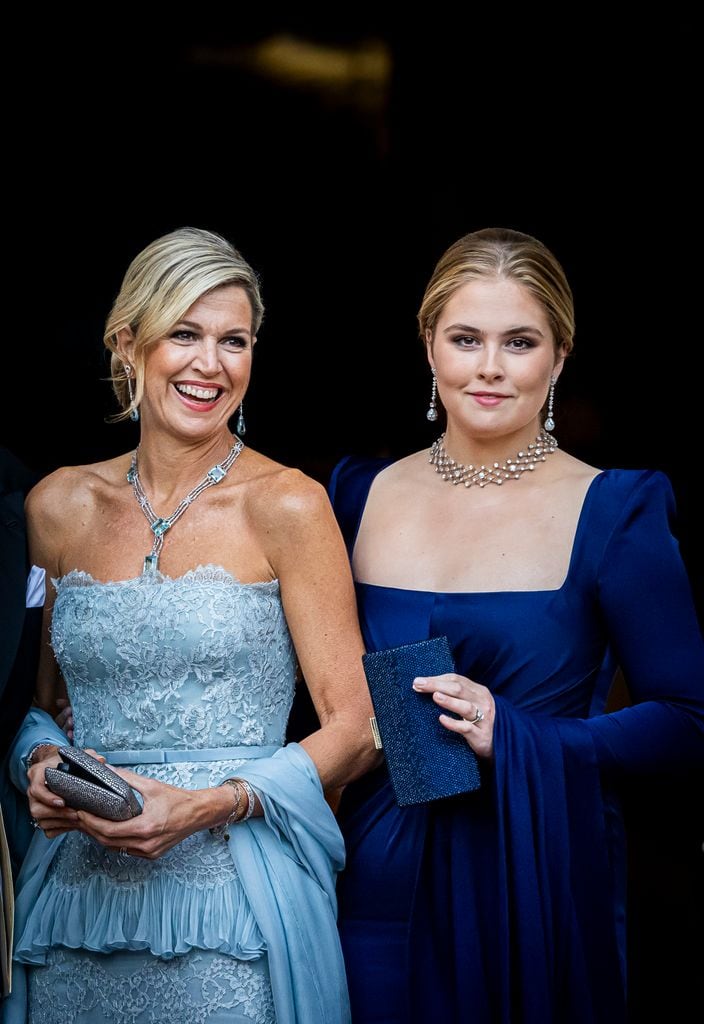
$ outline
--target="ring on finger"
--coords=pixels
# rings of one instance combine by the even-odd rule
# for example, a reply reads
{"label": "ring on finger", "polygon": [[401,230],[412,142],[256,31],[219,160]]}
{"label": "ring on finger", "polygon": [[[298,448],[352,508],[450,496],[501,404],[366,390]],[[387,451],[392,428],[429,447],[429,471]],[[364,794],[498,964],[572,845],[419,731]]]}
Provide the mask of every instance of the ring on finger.
{"label": "ring on finger", "polygon": [[31,825],[34,830],[39,829],[40,827],[39,823],[33,816],[30,820]]}
{"label": "ring on finger", "polygon": [[464,719],[470,724],[478,724],[484,719],[484,713],[477,705],[475,717],[471,719]]}

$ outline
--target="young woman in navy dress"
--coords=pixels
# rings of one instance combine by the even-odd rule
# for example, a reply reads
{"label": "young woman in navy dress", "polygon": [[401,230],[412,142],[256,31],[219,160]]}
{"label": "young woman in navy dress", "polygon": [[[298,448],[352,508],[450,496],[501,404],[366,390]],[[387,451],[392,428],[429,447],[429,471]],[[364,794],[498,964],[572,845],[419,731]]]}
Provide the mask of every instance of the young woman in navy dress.
{"label": "young woman in navy dress", "polygon": [[[625,1021],[624,847],[618,798],[619,783],[631,777],[682,771],[704,758],[704,653],[687,576],[671,528],[674,510],[670,483],[661,472],[593,468],[560,449],[552,432],[556,386],[574,340],[573,300],[563,269],[541,242],[513,230],[487,229],[460,238],[440,259],[422,300],[419,323],[434,381],[428,419],[436,419],[438,399],[447,413],[446,431],[432,447],[395,462],[347,458],[335,468],[330,490],[352,561],[366,649],[377,650],[445,634],[451,642],[457,673],[415,681],[415,687],[436,703],[442,725],[461,735],[481,759],[481,790],[459,798],[401,809],[383,767],[347,788],[340,811],[348,861],[339,885],[341,929],[355,1024],[427,1022],[590,1024]],[[616,667],[623,671],[633,704],[611,714],[604,712]]]}

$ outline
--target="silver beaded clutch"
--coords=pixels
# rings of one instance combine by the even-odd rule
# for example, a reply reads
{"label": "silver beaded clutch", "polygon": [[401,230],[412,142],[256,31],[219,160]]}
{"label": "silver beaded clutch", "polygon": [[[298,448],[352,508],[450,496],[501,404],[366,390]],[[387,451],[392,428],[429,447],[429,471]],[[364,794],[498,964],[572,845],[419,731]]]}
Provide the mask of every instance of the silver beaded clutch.
{"label": "silver beaded clutch", "polygon": [[119,821],[126,820],[142,813],[142,807],[136,791],[109,767],[79,748],[62,747],[57,750],[63,761],[55,768],[46,768],[45,781],[48,788],[63,799],[70,808],[84,810],[103,818]]}

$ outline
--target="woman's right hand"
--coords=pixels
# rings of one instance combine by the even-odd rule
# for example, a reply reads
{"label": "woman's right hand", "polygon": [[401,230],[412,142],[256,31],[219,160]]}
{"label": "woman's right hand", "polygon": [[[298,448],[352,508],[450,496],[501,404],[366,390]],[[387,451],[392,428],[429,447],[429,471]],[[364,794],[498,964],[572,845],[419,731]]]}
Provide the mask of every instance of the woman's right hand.
{"label": "woman's right hand", "polygon": [[58,747],[48,745],[40,750],[40,758],[29,767],[27,774],[30,783],[27,792],[30,814],[34,823],[44,831],[48,838],[53,838],[65,832],[75,829],[78,821],[77,813],[74,809],[67,807],[64,800],[52,792],[47,786],[45,780],[45,770],[49,767],[57,767],[61,760],[58,754]]}

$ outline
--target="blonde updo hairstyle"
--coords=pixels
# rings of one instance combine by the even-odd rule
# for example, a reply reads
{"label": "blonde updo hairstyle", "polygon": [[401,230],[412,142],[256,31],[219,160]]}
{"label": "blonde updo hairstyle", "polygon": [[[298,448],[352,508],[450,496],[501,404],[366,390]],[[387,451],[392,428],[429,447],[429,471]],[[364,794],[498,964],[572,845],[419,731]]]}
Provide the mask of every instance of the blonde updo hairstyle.
{"label": "blonde updo hairstyle", "polygon": [[541,305],[545,311],[553,332],[556,355],[568,355],[572,349],[575,328],[573,296],[563,268],[549,249],[534,237],[510,229],[488,228],[465,235],[449,247],[438,262],[425,291],[418,315],[420,334],[424,342],[432,342],[438,320],[447,302],[457,289],[470,281],[482,278],[500,278],[513,280],[524,286]]}
{"label": "blonde updo hairstyle", "polygon": [[222,286],[235,285],[244,289],[252,308],[252,334],[256,335],[263,318],[264,310],[257,275],[231,243],[217,233],[185,226],[159,238],[141,251],[130,264],[106,322],[104,342],[111,353],[111,377],[113,388],[122,410],[114,419],[119,420],[127,417],[131,409],[124,358],[119,354],[118,333],[125,328],[130,330],[135,340],[131,358],[134,374],[135,407],[139,405],[143,395],[145,358],[148,347],[165,336],[193,304],[205,294]]}

